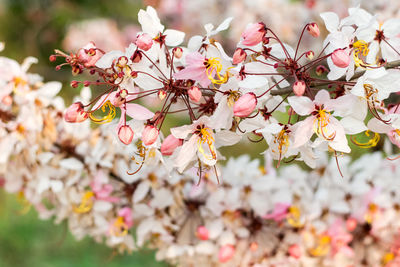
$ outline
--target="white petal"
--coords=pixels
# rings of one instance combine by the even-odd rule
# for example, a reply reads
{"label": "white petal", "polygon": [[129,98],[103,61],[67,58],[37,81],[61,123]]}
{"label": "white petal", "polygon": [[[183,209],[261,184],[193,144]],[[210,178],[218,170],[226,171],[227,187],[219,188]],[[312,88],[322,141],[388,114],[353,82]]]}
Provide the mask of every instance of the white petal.
{"label": "white petal", "polygon": [[302,97],[304,96],[298,97],[299,96],[288,97],[288,101],[290,105],[296,113],[302,116],[304,116],[310,114],[314,109],[314,103],[307,97]]}
{"label": "white petal", "polygon": [[176,46],[180,45],[183,41],[185,36],[185,33],[180,31],[169,29],[167,29],[164,33],[165,36],[166,34],[165,42],[167,46]]}

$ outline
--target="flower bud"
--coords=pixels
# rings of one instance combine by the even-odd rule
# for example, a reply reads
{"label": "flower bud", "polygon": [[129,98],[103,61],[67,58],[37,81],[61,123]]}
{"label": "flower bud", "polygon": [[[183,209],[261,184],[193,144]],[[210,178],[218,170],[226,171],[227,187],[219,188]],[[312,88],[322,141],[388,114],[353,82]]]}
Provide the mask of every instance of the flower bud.
{"label": "flower bud", "polygon": [[234,51],[233,60],[233,64],[237,64],[242,62],[246,59],[247,55],[245,51],[241,48],[237,48],[235,52]]}
{"label": "flower bud", "polygon": [[173,50],[174,57],[178,59],[179,59],[181,58],[183,53],[183,49],[180,47],[175,47]]}
{"label": "flower bud", "polygon": [[310,51],[306,52],[306,57],[308,60],[312,60],[314,57],[314,52],[313,51]]}
{"label": "flower bud", "polygon": [[172,155],[176,148],[182,145],[183,141],[182,140],[175,137],[171,134],[165,138],[160,148],[162,155],[167,156]]}
{"label": "flower bud", "polygon": [[72,82],[71,80],[70,86],[73,88],[77,88],[79,84],[79,82],[74,80]]}
{"label": "flower bud", "polygon": [[341,49],[337,49],[331,54],[331,58],[334,65],[341,68],[345,68],[349,65],[350,61],[350,57],[348,53],[345,50]]}
{"label": "flower bud", "polygon": [[167,95],[166,91],[162,90],[159,90],[158,92],[158,96],[160,100],[164,100]]}
{"label": "flower bud", "polygon": [[49,61],[52,62],[56,61],[57,57],[54,55],[50,55],[49,57]]}
{"label": "flower bud", "polygon": [[320,35],[320,31],[318,26],[317,24],[313,22],[313,23],[308,24],[307,29],[308,33],[314,37],[318,37]]}
{"label": "flower bud", "polygon": [[6,106],[11,106],[13,102],[13,98],[9,95],[7,95],[3,97],[1,102]]}
{"label": "flower bud", "polygon": [[355,230],[357,226],[357,220],[354,218],[348,218],[346,221],[346,226],[347,230],[351,232]]}
{"label": "flower bud", "polygon": [[256,45],[262,41],[265,34],[266,33],[265,24],[260,22],[261,23],[258,23],[250,24],[242,34],[241,37],[242,35],[243,41],[242,39],[242,44],[248,46],[252,46]]}
{"label": "flower bud", "polygon": [[295,244],[293,245],[291,245],[288,250],[290,256],[296,259],[299,259],[301,256],[301,250],[299,246],[300,245]]}
{"label": "flower bud", "polygon": [[200,226],[197,228],[196,235],[200,240],[204,240],[204,241],[209,239],[209,233],[208,229],[204,226]]}
{"label": "flower bud", "polygon": [[323,75],[324,73],[328,71],[326,67],[322,65],[318,65],[320,66],[317,66],[316,70],[316,74],[319,76]]}
{"label": "flower bud", "polygon": [[293,92],[298,96],[302,96],[304,94],[306,86],[304,81],[300,80],[298,81],[296,81],[293,86]]}
{"label": "flower bud", "polygon": [[234,103],[233,109],[234,113],[234,116],[243,118],[246,117],[251,114],[254,110],[257,104],[257,99],[254,93],[247,93],[242,96]]}
{"label": "flower bud", "polygon": [[132,141],[134,134],[134,133],[130,126],[128,125],[124,125],[122,126],[121,126],[118,132],[118,136],[121,142],[125,144],[125,145],[129,145]]}
{"label": "flower bud", "polygon": [[196,86],[192,86],[188,91],[188,94],[191,100],[195,102],[199,102],[200,98],[201,100],[202,94],[202,93],[200,89]]}
{"label": "flower bud", "polygon": [[68,107],[64,115],[64,118],[66,122],[74,123],[79,122],[81,122],[87,119],[88,118],[88,114],[84,111],[84,107],[82,103],[81,102],[77,102]]}
{"label": "flower bud", "polygon": [[218,254],[218,258],[221,263],[224,263],[229,261],[233,256],[235,252],[235,248],[231,245],[229,244],[221,247]]}
{"label": "flower bud", "polygon": [[142,55],[140,51],[141,50],[136,50],[131,57],[131,59],[133,63],[137,63],[141,61],[142,57]]}
{"label": "flower bud", "polygon": [[138,47],[139,48],[145,51],[147,51],[152,47],[153,43],[153,41],[150,35],[146,33],[143,33],[137,37],[136,44]]}
{"label": "flower bud", "polygon": [[159,130],[155,127],[152,125],[147,125],[144,129],[142,133],[142,141],[144,145],[149,146],[153,144],[157,139],[159,135]]}
{"label": "flower bud", "polygon": [[93,42],[90,42],[80,49],[79,50],[77,54],[78,60],[83,64],[85,68],[87,68],[95,66],[96,62],[103,56],[103,52],[102,52],[98,49],[97,48]]}

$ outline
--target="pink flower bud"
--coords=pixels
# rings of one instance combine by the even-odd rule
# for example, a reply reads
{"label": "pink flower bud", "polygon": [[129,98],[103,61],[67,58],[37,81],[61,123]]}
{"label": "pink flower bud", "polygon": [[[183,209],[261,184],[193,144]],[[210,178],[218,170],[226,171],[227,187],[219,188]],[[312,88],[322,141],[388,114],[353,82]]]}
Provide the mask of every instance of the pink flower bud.
{"label": "pink flower bud", "polygon": [[219,261],[222,263],[228,262],[233,256],[235,252],[235,248],[231,245],[229,244],[221,247],[218,254]]}
{"label": "pink flower bud", "polygon": [[355,230],[357,226],[357,220],[354,218],[350,218],[346,220],[346,226],[347,230],[351,232]]}
{"label": "pink flower bud", "polygon": [[159,130],[155,127],[152,125],[147,125],[144,129],[142,133],[142,141],[144,145],[149,146],[153,144],[157,139],[159,135]]}
{"label": "pink flower bud", "polygon": [[145,51],[149,50],[152,46],[153,45],[153,41],[150,35],[146,33],[143,33],[137,37],[136,44],[139,48]]}
{"label": "pink flower bud", "polygon": [[288,250],[290,256],[295,258],[298,259],[301,257],[301,250],[299,246],[300,245],[295,244],[293,245],[291,245]]}
{"label": "pink flower bud", "polygon": [[97,48],[93,42],[89,42],[88,44],[83,47],[78,51],[77,56],[80,62],[87,68],[95,66],[96,62],[103,56],[103,52],[102,52],[98,49]]}
{"label": "pink flower bud", "polygon": [[3,97],[1,102],[6,106],[11,106],[13,102],[13,98],[9,95],[7,95]]}
{"label": "pink flower bud", "polygon": [[202,93],[200,89],[196,86],[192,86],[188,91],[188,94],[191,100],[195,102],[199,102],[200,98],[201,100],[202,94]]}
{"label": "pink flower bud", "polygon": [[317,24],[313,22],[313,23],[308,24],[307,29],[308,33],[314,37],[318,37],[320,35],[320,31],[318,26]]}
{"label": "pink flower bud", "polygon": [[250,24],[242,34],[242,38],[243,38],[242,44],[248,46],[252,46],[256,45],[262,41],[265,34],[266,33],[265,24],[260,22],[261,23],[258,23]]}
{"label": "pink flower bud", "polygon": [[257,104],[257,99],[255,94],[253,93],[247,93],[243,95],[234,103],[233,110],[234,112],[234,116],[243,118],[246,117],[251,114],[254,110]]}
{"label": "pink flower bud", "polygon": [[237,48],[233,56],[233,64],[237,64],[242,62],[246,59],[247,55],[245,51],[241,48]]}
{"label": "pink flower bud", "polygon": [[166,155],[172,155],[176,148],[182,145],[183,141],[182,140],[175,137],[171,134],[165,138],[160,148],[162,155],[168,156]]}
{"label": "pink flower bud", "polygon": [[158,90],[158,96],[160,100],[166,99],[164,98],[168,95],[167,94],[164,90],[160,90],[159,92]]}
{"label": "pink flower bud", "polygon": [[66,121],[72,123],[81,122],[87,119],[88,118],[88,114],[84,111],[84,107],[82,103],[81,102],[77,102],[68,107],[64,115],[65,122]]}
{"label": "pink flower bud", "polygon": [[180,47],[176,47],[173,49],[174,57],[179,59],[180,58],[181,58],[183,53],[183,49]]}
{"label": "pink flower bud", "polygon": [[337,49],[331,54],[331,58],[334,65],[341,68],[344,68],[348,66],[350,62],[350,57],[348,53],[345,50],[341,49]]}
{"label": "pink flower bud", "polygon": [[306,86],[304,81],[300,80],[298,81],[296,81],[293,86],[293,92],[298,96],[302,96],[304,94]]}
{"label": "pink flower bud", "polygon": [[197,228],[196,235],[200,240],[208,240],[209,238],[209,233],[208,229],[204,226],[200,226]]}
{"label": "pink flower bud", "polygon": [[74,80],[72,82],[71,80],[70,86],[73,88],[77,88],[79,84],[79,82]]}
{"label": "pink flower bud", "polygon": [[56,61],[57,58],[56,55],[50,55],[49,58],[50,61],[52,62]]}
{"label": "pink flower bud", "polygon": [[125,144],[125,145],[129,145],[132,141],[134,134],[134,133],[130,126],[126,125],[122,125],[124,126],[121,126],[118,132],[118,136],[121,142]]}
{"label": "pink flower bud", "polygon": [[308,60],[312,60],[314,57],[314,52],[313,51],[310,51],[306,52],[306,57]]}

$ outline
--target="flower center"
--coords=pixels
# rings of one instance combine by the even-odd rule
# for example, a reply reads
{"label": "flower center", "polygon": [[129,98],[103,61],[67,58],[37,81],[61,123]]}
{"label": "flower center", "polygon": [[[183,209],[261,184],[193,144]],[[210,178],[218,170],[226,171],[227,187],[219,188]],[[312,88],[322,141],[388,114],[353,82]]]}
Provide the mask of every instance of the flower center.
{"label": "flower center", "polygon": [[336,132],[331,129],[328,128],[330,120],[330,113],[325,110],[321,107],[317,112],[316,118],[314,121],[314,132],[320,137],[326,140],[331,141],[335,138],[336,134]]}
{"label": "flower center", "polygon": [[128,226],[125,222],[124,218],[121,216],[119,216],[115,221],[111,227],[110,230],[110,234],[115,236],[120,237],[124,236],[128,234]]}
{"label": "flower center", "polygon": [[377,63],[369,64],[363,61],[363,59],[359,57],[361,56],[365,57],[367,56],[369,52],[368,43],[363,40],[358,40],[352,44],[352,46],[354,49],[353,53],[353,57],[355,62],[355,66],[357,67],[361,67],[363,68],[372,66]]}
{"label": "flower center", "polygon": [[92,191],[88,191],[82,196],[81,203],[78,207],[74,207],[73,209],[75,213],[85,213],[89,212],[92,208],[94,203],[93,198],[94,198],[94,194]]}
{"label": "flower center", "polygon": [[[220,58],[216,57],[208,59],[207,59],[205,63],[206,69],[206,73],[210,81],[214,84],[222,84],[226,83],[228,79],[230,74],[227,70],[225,74],[221,76],[220,72],[222,71],[222,66]],[[215,76],[216,74],[217,78],[215,80],[214,75]],[[215,75],[214,74],[215,71]]]}
{"label": "flower center", "polygon": [[[212,135],[212,130],[209,128],[203,126],[203,125],[197,127],[197,131],[196,132],[199,137],[197,144],[199,152],[207,159],[211,160],[212,159],[216,160],[216,153],[214,145],[214,138]],[[208,148],[209,148],[210,154],[206,154],[203,148],[202,144],[207,144]]]}

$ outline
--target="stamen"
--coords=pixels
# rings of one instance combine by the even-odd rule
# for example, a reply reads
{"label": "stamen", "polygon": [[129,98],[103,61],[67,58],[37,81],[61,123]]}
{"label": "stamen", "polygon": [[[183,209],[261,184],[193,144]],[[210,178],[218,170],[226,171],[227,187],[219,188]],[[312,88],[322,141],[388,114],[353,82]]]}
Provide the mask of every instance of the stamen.
{"label": "stamen", "polygon": [[[206,64],[207,68],[206,69],[206,73],[208,77],[213,84],[222,84],[226,83],[230,76],[229,69],[233,67],[229,67],[225,74],[226,75],[221,76],[220,72],[222,71],[222,65],[219,58],[211,58],[207,60]],[[215,79],[213,73],[215,71],[217,78],[218,79]]]}
{"label": "stamen", "polygon": [[287,221],[291,226],[295,228],[299,228],[303,226],[303,224],[301,221],[301,213],[299,208],[295,206],[290,206],[288,210],[289,211],[286,217]]}
{"label": "stamen", "polygon": [[[202,128],[201,130],[200,128],[198,143],[198,150],[205,158],[209,160],[214,159],[215,161],[216,157],[216,153],[215,148],[213,142],[214,142],[214,138],[212,135],[211,129],[209,128]],[[211,155],[206,154],[202,146],[205,143],[207,143]]]}
{"label": "stamen", "polygon": [[376,60],[373,64],[369,64],[365,62],[360,58],[360,54],[364,57],[366,57],[367,56],[369,52],[368,43],[363,40],[359,40],[355,42],[352,45],[354,49],[353,56],[355,62],[355,66],[358,67],[360,67],[366,69],[366,67],[373,67],[375,64],[376,66]]}
{"label": "stamen", "polygon": [[108,114],[107,114],[101,118],[96,118],[91,111],[89,114],[89,118],[94,122],[98,124],[103,124],[108,123],[112,121],[116,115],[116,110],[109,100],[102,105],[101,110],[104,112],[106,112],[106,108],[110,109],[109,110]]}
{"label": "stamen", "polygon": [[124,236],[128,234],[128,226],[125,222],[123,217],[121,216],[119,216],[115,221],[110,229],[110,234],[114,236],[120,237]]}
{"label": "stamen", "polygon": [[314,132],[320,137],[328,141],[333,141],[336,135],[336,132],[330,133],[328,128],[330,120],[330,113],[323,109],[319,109],[316,117],[317,117],[314,121]]}
{"label": "stamen", "polygon": [[94,202],[93,200],[94,194],[92,191],[88,191],[82,196],[81,203],[78,207],[74,206],[73,209],[75,213],[80,213],[80,214],[89,212],[92,209]]}
{"label": "stamen", "polygon": [[315,257],[319,257],[324,256],[329,252],[331,239],[329,235],[324,234],[318,238],[318,244],[316,247],[309,249],[309,253],[313,256]]}
{"label": "stamen", "polygon": [[373,137],[371,137],[370,130],[365,131],[365,133],[366,137],[370,137],[368,141],[363,143],[358,142],[355,137],[352,136],[350,139],[354,144],[362,148],[370,148],[375,147],[378,143],[380,139],[380,135],[378,133],[374,133]]}

